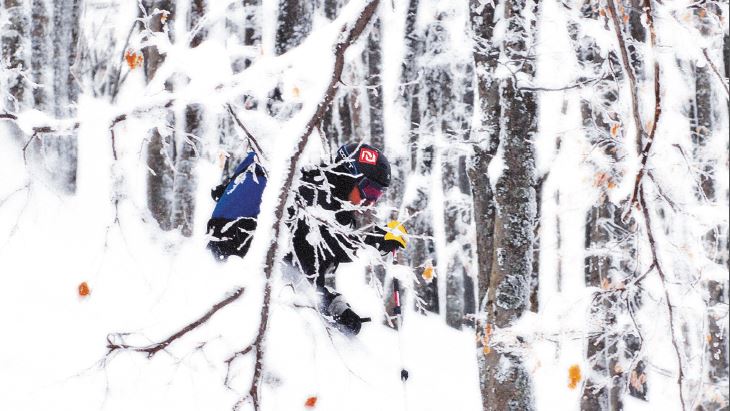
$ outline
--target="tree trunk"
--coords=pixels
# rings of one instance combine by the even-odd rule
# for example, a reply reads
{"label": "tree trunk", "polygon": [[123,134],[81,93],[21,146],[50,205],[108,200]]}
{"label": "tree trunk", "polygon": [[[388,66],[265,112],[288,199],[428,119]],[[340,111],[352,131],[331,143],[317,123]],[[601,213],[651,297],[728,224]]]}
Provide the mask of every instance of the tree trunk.
{"label": "tree trunk", "polygon": [[[6,61],[9,68],[16,68],[24,72],[28,67],[29,45],[27,41],[29,24],[29,14],[27,9],[23,0],[4,0],[3,5],[7,13],[8,22],[6,31],[4,30],[0,39],[2,43],[2,57]],[[8,94],[7,98],[3,103],[3,107],[6,111],[13,112],[17,112],[28,103],[25,99],[26,88],[22,76],[15,74],[9,74],[7,82],[4,86],[7,90]]]}
{"label": "tree trunk", "polygon": [[[147,194],[148,208],[162,230],[169,230],[173,228],[172,220],[175,152],[175,135],[174,128],[175,120],[173,110],[167,110],[167,116],[168,130],[163,130],[162,134],[159,129],[152,130],[147,149],[147,165],[150,171],[147,178]],[[175,13],[174,0],[150,0],[145,4],[148,14],[152,14],[155,8],[169,12],[165,21],[161,20],[162,15],[159,14],[153,17],[149,28],[154,32],[167,32],[172,39],[173,34],[171,29],[174,25]],[[158,69],[164,63],[165,55],[160,54],[158,49],[152,45],[143,49],[145,74],[148,83],[154,79]],[[169,80],[166,84],[167,91],[172,91],[172,84]]]}
{"label": "tree trunk", "polygon": [[483,408],[487,409],[492,394],[487,374],[487,357],[491,350],[488,346],[488,339],[486,323],[486,309],[494,246],[495,205],[491,182],[488,173],[489,166],[497,151],[499,144],[501,111],[499,83],[494,76],[500,54],[500,45],[493,38],[496,3],[484,3],[478,0],[470,0],[470,23],[475,37],[474,41],[475,47],[473,51],[477,84],[476,89],[478,97],[479,117],[477,128],[473,132],[474,146],[468,170],[472,195],[474,224],[476,228],[477,288],[477,357],[479,368],[480,386]]}
{"label": "tree trunk", "polygon": [[[76,116],[75,106],[79,90],[78,83],[72,74],[71,67],[75,63],[78,41],[80,10],[80,0],[55,0],[53,14],[53,84],[52,91],[53,97],[54,115],[59,118],[67,118]],[[77,131],[70,132],[55,135],[44,142],[45,151],[44,156],[53,171],[51,175],[54,182],[63,192],[72,193],[76,191],[76,181],[78,149],[77,144]]]}
{"label": "tree trunk", "polygon": [[[173,193],[172,227],[181,230],[182,235],[188,237],[192,236],[194,224],[195,196],[197,189],[197,181],[194,169],[202,148],[201,140],[204,136],[204,113],[201,105],[194,104],[185,107],[185,138],[181,138],[177,143],[176,151]],[[196,30],[190,41],[190,47],[194,48],[200,45],[205,39],[207,35],[206,30],[197,27],[205,14],[207,7],[207,0],[194,0],[191,4],[188,26],[189,31]]]}
{"label": "tree trunk", "polygon": [[[637,331],[619,326],[619,316],[628,316],[628,306],[613,293],[605,292],[621,287],[627,279],[635,274],[636,267],[630,263],[635,257],[636,228],[633,222],[624,223],[621,218],[623,208],[609,201],[609,192],[623,180],[621,163],[625,161],[628,144],[619,103],[619,83],[624,79],[623,72],[611,69],[620,66],[617,52],[611,49],[602,51],[590,28],[583,28],[586,24],[600,25],[609,36],[608,23],[591,2],[579,2],[581,7],[569,22],[569,34],[580,66],[579,79],[592,79],[592,86],[581,92],[580,104],[583,128],[589,145],[595,147],[588,162],[593,168],[593,183],[598,199],[586,216],[585,237],[585,285],[605,291],[595,295],[591,309],[591,320],[597,324],[587,342],[587,356],[590,366],[581,398],[581,408],[587,410],[614,410],[623,408],[622,392],[629,385],[627,376],[632,372],[643,373],[644,362],[638,361],[633,370],[628,369],[639,350]],[[640,8],[636,10],[620,7],[619,13],[628,17],[624,35],[634,39],[628,48],[631,66],[626,69],[633,70],[638,77],[643,70],[637,42],[645,38],[645,31],[640,19]],[[633,387],[632,394],[645,399],[646,383]],[[637,298],[631,304],[639,304]]]}
{"label": "tree trunk", "polygon": [[[497,181],[495,193],[496,213],[494,239],[494,263],[490,274],[487,307],[487,326],[491,333],[499,333],[519,319],[529,307],[529,285],[532,268],[535,210],[535,161],[533,141],[537,128],[537,115],[536,92],[525,89],[520,89],[511,76],[502,80],[500,92],[504,127],[502,145],[506,171]],[[531,381],[520,354],[521,337],[517,337],[515,342],[491,345],[486,347],[485,375],[486,383],[483,400],[485,410],[531,410],[535,408]],[[503,49],[508,62],[521,61],[521,66],[510,62],[510,70],[520,71],[524,78],[532,80],[535,74],[534,59],[528,58],[535,36],[535,23],[528,15],[538,16],[536,3],[524,1],[506,1],[504,15],[507,25]]]}
{"label": "tree trunk", "polygon": [[239,73],[249,67],[260,52],[261,40],[261,0],[243,0],[242,2],[238,2],[231,4],[229,13],[226,18],[226,26],[229,32],[236,39],[236,43],[241,44],[247,48],[245,56],[238,56],[232,62],[232,69],[234,73]]}
{"label": "tree trunk", "polygon": [[280,55],[299,45],[309,34],[312,28],[312,20],[314,12],[314,2],[306,0],[279,0],[279,13],[277,23],[275,50],[276,55]]}

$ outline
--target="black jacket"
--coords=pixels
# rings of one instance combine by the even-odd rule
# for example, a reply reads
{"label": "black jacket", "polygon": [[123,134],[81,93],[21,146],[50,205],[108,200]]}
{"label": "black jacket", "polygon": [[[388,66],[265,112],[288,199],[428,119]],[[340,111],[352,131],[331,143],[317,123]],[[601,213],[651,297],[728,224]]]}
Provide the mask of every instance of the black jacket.
{"label": "black jacket", "polygon": [[[350,262],[357,251],[367,245],[373,246],[383,252],[391,251],[393,247],[384,241],[385,230],[376,227],[370,232],[364,233],[357,229],[357,223],[351,205],[347,199],[349,193],[356,184],[356,180],[341,170],[330,170],[323,165],[310,170],[303,171],[293,204],[288,208],[287,225],[292,233],[290,246],[291,250],[287,257],[288,261],[301,270],[303,274],[316,281],[317,286],[323,287],[326,274],[335,270],[341,262]],[[211,219],[208,224],[209,233],[215,238],[208,246],[215,255],[222,259],[232,255],[244,256],[247,252],[256,223],[255,219],[242,219],[235,221],[220,219]]]}

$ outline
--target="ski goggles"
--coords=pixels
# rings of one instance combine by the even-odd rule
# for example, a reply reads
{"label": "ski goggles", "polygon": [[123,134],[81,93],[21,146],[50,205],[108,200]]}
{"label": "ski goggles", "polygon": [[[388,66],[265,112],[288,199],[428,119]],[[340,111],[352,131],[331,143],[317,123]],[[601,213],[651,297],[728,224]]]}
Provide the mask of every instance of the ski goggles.
{"label": "ski goggles", "polygon": [[365,177],[358,183],[358,188],[360,192],[361,196],[365,201],[364,205],[368,206],[374,204],[382,195],[384,191],[384,187],[376,182]]}

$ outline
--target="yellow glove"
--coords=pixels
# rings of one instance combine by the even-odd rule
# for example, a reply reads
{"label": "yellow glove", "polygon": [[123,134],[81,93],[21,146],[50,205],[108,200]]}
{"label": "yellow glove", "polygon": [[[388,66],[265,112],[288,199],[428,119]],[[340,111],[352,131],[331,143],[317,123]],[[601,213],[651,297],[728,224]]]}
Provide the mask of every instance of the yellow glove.
{"label": "yellow glove", "polygon": [[400,244],[402,248],[405,248],[407,244],[406,235],[407,235],[407,231],[403,225],[403,224],[395,220],[391,220],[387,225],[388,228],[384,237],[385,240],[393,240]]}

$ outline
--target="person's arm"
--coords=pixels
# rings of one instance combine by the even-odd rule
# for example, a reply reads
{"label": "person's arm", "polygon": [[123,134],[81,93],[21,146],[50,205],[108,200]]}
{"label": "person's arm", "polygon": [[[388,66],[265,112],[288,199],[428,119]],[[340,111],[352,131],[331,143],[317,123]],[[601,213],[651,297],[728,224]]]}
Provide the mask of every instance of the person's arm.
{"label": "person's arm", "polygon": [[404,226],[400,223],[394,220],[389,222],[386,228],[374,227],[373,232],[365,234],[364,242],[369,245],[376,248],[383,256],[400,248],[405,248],[407,244],[406,238],[407,232]]}

